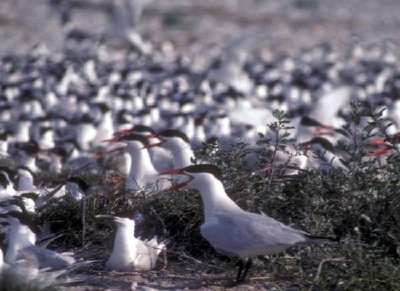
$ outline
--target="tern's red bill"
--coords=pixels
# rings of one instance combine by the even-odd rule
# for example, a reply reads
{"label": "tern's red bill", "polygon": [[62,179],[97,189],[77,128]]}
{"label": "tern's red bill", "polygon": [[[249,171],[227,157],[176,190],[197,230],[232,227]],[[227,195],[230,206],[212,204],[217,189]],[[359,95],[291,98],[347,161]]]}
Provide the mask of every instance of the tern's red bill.
{"label": "tern's red bill", "polygon": [[367,154],[367,156],[376,156],[388,154],[390,151],[390,149],[377,149],[379,150],[375,150]]}
{"label": "tern's red bill", "polygon": [[180,169],[173,169],[162,172],[160,175],[184,175],[188,177],[188,180],[187,180],[183,182],[172,185],[171,187],[165,190],[165,192],[173,191],[184,187],[188,185],[188,183],[192,181],[194,178],[194,177],[184,172],[183,168],[178,168]]}
{"label": "tern's red bill", "polygon": [[103,140],[100,142],[120,142],[121,140],[122,139],[118,136],[119,137],[115,137],[110,139]]}
{"label": "tern's red bill", "polygon": [[381,139],[377,139],[379,140],[373,140],[368,142],[368,145],[374,145],[379,146],[379,145],[392,147],[393,145],[391,143]]}

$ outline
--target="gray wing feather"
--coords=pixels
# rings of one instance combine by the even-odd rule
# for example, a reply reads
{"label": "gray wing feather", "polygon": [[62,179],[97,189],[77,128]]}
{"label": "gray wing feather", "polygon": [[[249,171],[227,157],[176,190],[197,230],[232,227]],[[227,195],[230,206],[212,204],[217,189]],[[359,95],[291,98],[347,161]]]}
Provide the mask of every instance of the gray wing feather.
{"label": "gray wing feather", "polygon": [[147,246],[144,242],[139,240],[137,246],[137,250],[138,260],[135,264],[135,269],[149,270],[155,267],[158,256],[157,254],[157,250],[151,247]]}
{"label": "gray wing feather", "polygon": [[49,268],[53,270],[57,270],[65,268],[76,262],[74,258],[68,255],[58,253],[51,250],[42,248],[35,246],[31,246],[22,250],[20,256],[23,257],[32,257],[32,253],[36,258],[40,269],[45,268]]}
{"label": "gray wing feather", "polygon": [[272,249],[278,246],[289,246],[304,242],[306,233],[289,227],[267,216],[243,211],[238,213],[217,213],[215,223],[207,224],[203,224],[201,228],[202,235],[219,251],[223,253],[237,253],[246,250],[250,248],[256,250],[268,250],[269,246]]}

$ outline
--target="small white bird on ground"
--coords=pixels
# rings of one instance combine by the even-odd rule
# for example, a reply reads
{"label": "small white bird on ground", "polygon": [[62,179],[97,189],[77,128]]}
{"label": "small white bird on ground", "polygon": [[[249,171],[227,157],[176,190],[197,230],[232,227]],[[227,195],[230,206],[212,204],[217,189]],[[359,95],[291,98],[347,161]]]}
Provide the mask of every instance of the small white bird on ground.
{"label": "small white bird on ground", "polygon": [[0,201],[3,201],[8,199],[17,194],[17,192],[14,188],[14,183],[11,178],[15,175],[12,170],[7,167],[0,167]]}
{"label": "small white bird on ground", "polygon": [[135,221],[132,219],[108,215],[97,215],[96,218],[102,218],[113,219],[117,226],[117,230],[112,253],[105,266],[116,271],[148,270],[152,269],[156,266],[156,262],[159,254],[165,247],[164,242],[158,242],[156,237],[154,237],[150,240],[146,240],[142,241],[134,236],[135,225]]}
{"label": "small white bird on ground", "polygon": [[45,268],[55,271],[65,269],[76,262],[75,258],[73,258],[71,253],[58,253],[54,251],[36,246],[35,244],[36,240],[36,235],[34,231],[39,230],[29,214],[17,211],[11,211],[5,214],[0,214],[5,220],[9,224],[9,228],[6,239],[7,241],[7,248],[4,259],[9,264],[15,264],[25,260],[27,266],[32,266],[32,269],[36,269],[39,270]]}
{"label": "small white bird on ground", "polygon": [[34,175],[35,175],[29,168],[24,166],[20,166],[17,170],[18,183],[17,187],[17,191],[33,191],[37,190],[36,186],[34,184]]}
{"label": "small white bird on ground", "polygon": [[[17,282],[31,286],[31,280],[33,280],[46,290],[53,284],[63,284],[81,282],[85,279],[80,276],[69,277],[70,272],[93,262],[80,260],[76,261],[72,253],[60,253],[35,245],[36,241],[36,235],[34,231],[38,231],[38,227],[33,220],[32,216],[24,210],[22,212],[16,204],[9,207],[5,207],[13,210],[0,213],[0,217],[9,225],[6,232],[5,242],[7,246],[4,256],[0,250],[0,273],[4,270],[11,273]],[[43,244],[43,241],[38,243]],[[7,272],[6,276],[10,275]]]}
{"label": "small white bird on ground", "polygon": [[198,190],[201,195],[204,207],[204,222],[201,226],[201,235],[219,252],[226,255],[239,257],[239,267],[236,279],[237,283],[243,282],[252,263],[252,257],[263,255],[278,254],[293,246],[317,243],[315,244],[333,243],[328,239],[314,237],[303,231],[292,228],[268,216],[249,212],[242,209],[228,196],[221,181],[222,177],[222,173],[218,167],[210,164],[200,164],[166,171],[162,174],[179,175],[184,175],[189,178],[185,181],[174,185],[168,190],[173,190],[185,187]]}

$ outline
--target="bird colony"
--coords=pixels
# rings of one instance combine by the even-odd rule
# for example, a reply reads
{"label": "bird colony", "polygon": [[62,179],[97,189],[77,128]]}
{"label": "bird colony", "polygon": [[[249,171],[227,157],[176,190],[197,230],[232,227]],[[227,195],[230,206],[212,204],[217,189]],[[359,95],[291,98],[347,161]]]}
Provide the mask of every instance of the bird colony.
{"label": "bird colony", "polygon": [[[134,52],[122,53],[118,58],[103,46],[79,52],[67,50],[61,55],[54,55],[38,49],[27,55],[2,57],[0,61],[0,172],[1,268],[12,270],[29,279],[44,277],[58,280],[81,267],[93,263],[93,258],[82,258],[72,252],[62,252],[51,246],[68,233],[68,228],[59,233],[42,217],[49,204],[65,200],[84,208],[86,201],[96,196],[113,195],[132,207],[136,197],[152,203],[169,197],[173,191],[183,188],[194,189],[201,197],[202,224],[197,226],[202,237],[219,253],[239,260],[236,283],[245,282],[254,256],[280,254],[290,247],[311,244],[326,244],[333,248],[336,241],[332,234],[321,234],[329,238],[316,237],[302,230],[284,224],[258,211],[250,212],[228,195],[226,190],[233,181],[227,181],[221,168],[204,158],[200,161],[195,155],[212,141],[228,152],[238,141],[246,144],[245,163],[250,175],[262,171],[271,171],[257,157],[262,145],[258,139],[274,141],[273,125],[278,115],[283,113],[293,129],[287,138],[287,150],[275,156],[275,162],[290,162],[284,175],[292,178],[310,169],[329,171],[347,168],[345,153],[339,150],[340,140],[347,138],[343,126],[351,116],[350,104],[362,103],[381,110],[387,135],[368,139],[366,143],[370,148],[363,158],[386,162],[386,155],[398,150],[396,142],[400,123],[400,73],[395,50],[390,44],[368,47],[357,43],[340,53],[325,43],[293,55],[277,55],[261,50],[251,54],[244,47],[232,45],[225,47],[212,46],[205,50],[194,45],[185,54],[176,52],[171,44],[166,43],[148,53]],[[113,246],[109,245],[102,265],[105,270],[122,272],[147,271],[155,268],[163,253],[180,248],[168,234],[173,225],[164,225],[164,233],[147,233],[147,237],[138,237],[145,213],[98,207],[93,216],[101,228],[111,221],[116,231]],[[360,127],[368,126],[372,119],[364,114],[359,121]]]}

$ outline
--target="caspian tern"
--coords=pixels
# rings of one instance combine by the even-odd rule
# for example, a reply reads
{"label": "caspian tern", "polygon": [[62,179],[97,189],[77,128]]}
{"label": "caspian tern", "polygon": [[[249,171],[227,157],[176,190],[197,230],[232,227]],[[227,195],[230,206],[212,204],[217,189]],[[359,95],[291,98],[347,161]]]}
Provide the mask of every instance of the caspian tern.
{"label": "caspian tern", "polygon": [[148,141],[152,146],[149,146],[148,149],[152,162],[155,168],[159,171],[161,171],[172,168],[171,161],[172,157],[169,151],[163,147],[159,146],[153,146],[154,145],[161,145],[161,141],[154,129],[148,126],[141,124],[137,124],[130,128],[130,129],[114,132],[113,137],[120,137],[132,133],[142,135],[147,138]]}
{"label": "caspian tern", "polygon": [[227,194],[222,183],[222,172],[218,167],[210,164],[200,164],[166,171],[161,174],[178,175],[183,175],[189,178],[185,181],[174,185],[168,190],[174,190],[184,187],[198,190],[201,195],[204,207],[204,222],[201,226],[201,235],[219,252],[226,255],[239,257],[240,261],[236,281],[238,283],[243,282],[252,263],[252,258],[261,255],[274,254],[278,254],[293,246],[308,244],[321,244],[332,243],[333,241],[324,238],[314,237],[303,231],[292,228],[268,216],[245,211],[238,206]]}
{"label": "caspian tern", "polygon": [[125,188],[128,189],[133,189],[150,188],[153,190],[158,190],[165,189],[171,185],[170,181],[166,179],[160,179],[159,174],[152,162],[148,150],[151,145],[145,136],[138,134],[131,133],[124,135],[120,135],[105,141],[112,142],[121,142],[126,144],[125,150],[128,152],[131,158],[129,169],[129,173],[126,179]]}
{"label": "caspian tern", "polygon": [[53,270],[59,270],[67,267],[75,262],[75,260],[70,253],[57,253],[51,250],[42,248],[35,245],[36,241],[36,235],[34,231],[39,231],[36,225],[33,221],[30,214],[17,211],[12,211],[0,215],[10,226],[7,236],[8,246],[5,255],[5,262],[12,264],[21,260],[34,260],[37,268],[40,269],[45,268],[49,268]]}
{"label": "caspian tern", "polygon": [[160,146],[161,146],[167,149],[172,153],[172,157],[171,161],[174,168],[179,168],[191,165],[194,158],[194,154],[191,148],[190,142],[187,136],[182,132],[178,130],[165,130],[158,133],[157,135],[161,140]]}

